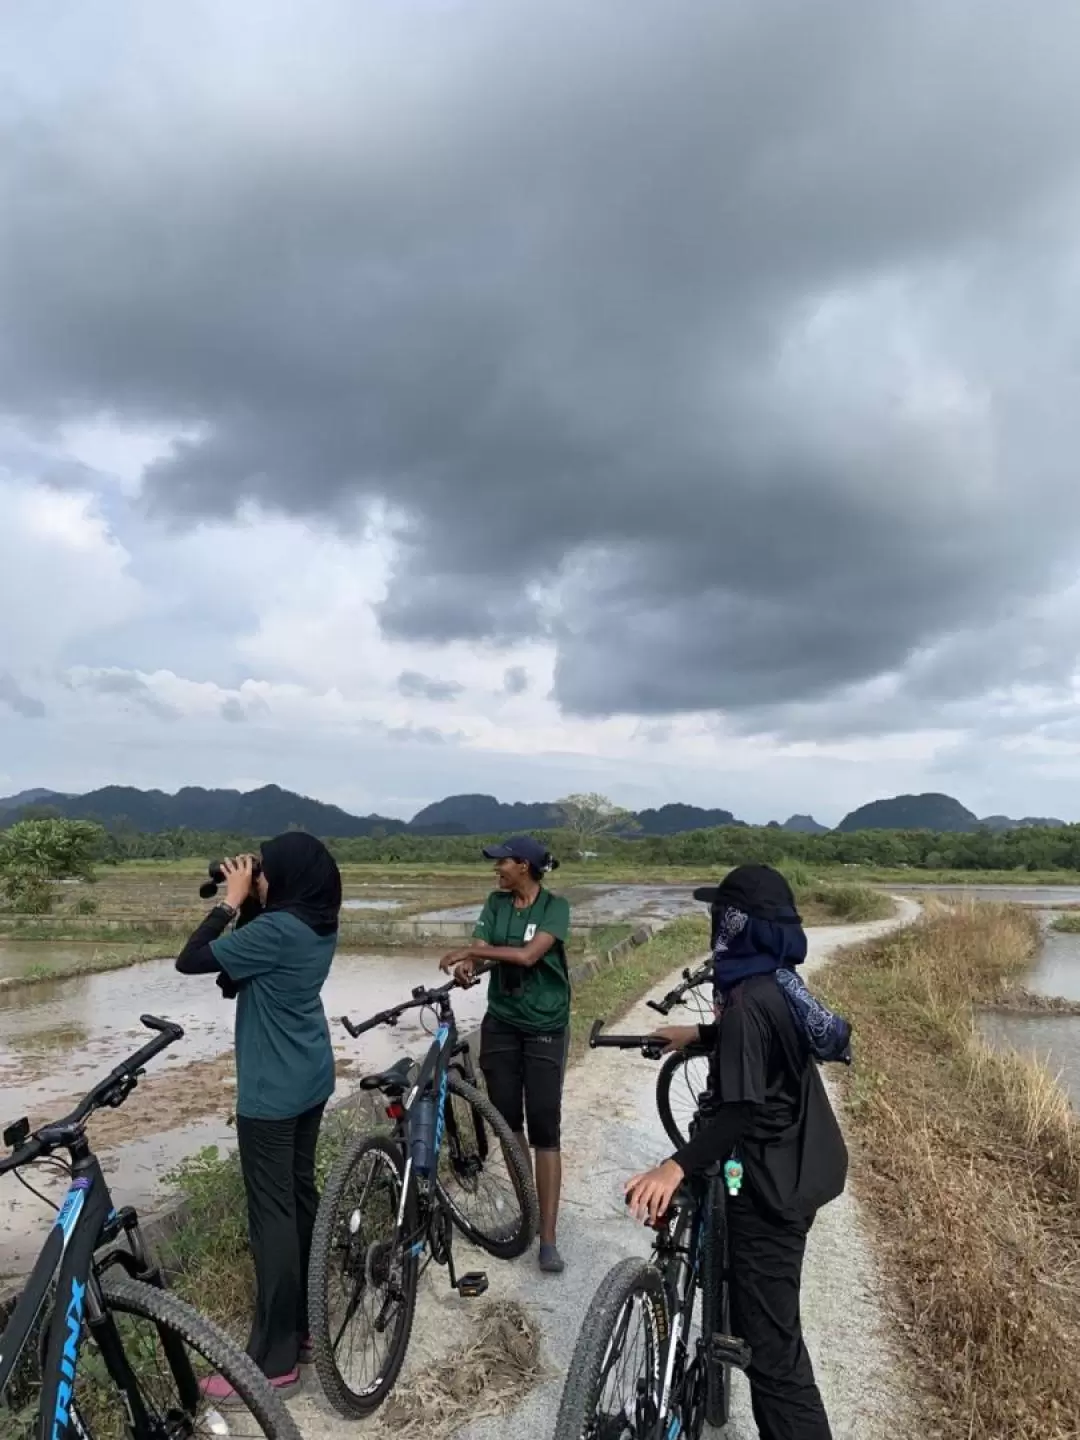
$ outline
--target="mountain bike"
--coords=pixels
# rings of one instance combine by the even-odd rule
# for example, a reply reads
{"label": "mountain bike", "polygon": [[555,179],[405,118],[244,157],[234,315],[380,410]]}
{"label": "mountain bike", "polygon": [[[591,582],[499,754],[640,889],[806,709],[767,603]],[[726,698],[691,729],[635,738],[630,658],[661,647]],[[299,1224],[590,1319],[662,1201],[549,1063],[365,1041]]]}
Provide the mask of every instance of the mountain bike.
{"label": "mountain bike", "polygon": [[387,1069],[361,1079],[361,1090],[382,1092],[392,1135],[360,1135],[350,1142],[333,1167],[321,1200],[313,1237],[309,1285],[309,1308],[317,1372],[329,1401],[349,1418],[371,1414],[389,1394],[402,1367],[411,1333],[419,1275],[432,1261],[447,1267],[450,1286],[464,1298],[482,1295],[489,1285],[485,1272],[456,1273],[452,1251],[453,1227],[494,1257],[512,1259],[529,1249],[539,1224],[538,1203],[529,1162],[503,1117],[477,1087],[468,1042],[459,1040],[450,997],[456,980],[434,989],[415,988],[410,999],[357,1025],[341,1017],[353,1039],[378,1026],[394,1026],[409,1009],[431,1010],[437,1024],[423,1062],[404,1056]]}
{"label": "mountain bike", "polygon": [[[691,1045],[667,1055],[657,1077],[656,1102],[659,1116],[668,1136],[677,1149],[687,1143],[690,1124],[698,1110],[698,1097],[708,1088],[708,1047]],[[710,957],[695,970],[683,969],[681,982],[658,1001],[647,1001],[647,1006],[666,1017],[675,1006],[690,1005],[695,1023],[710,1024],[716,1022],[712,1002],[701,995],[701,987],[713,981],[713,963]]]}
{"label": "mountain bike", "polygon": [[[150,1061],[184,1035],[179,1025],[144,1014],[140,1023],[157,1034],[94,1087],[68,1116],[33,1132],[25,1118],[6,1129],[3,1144],[14,1153],[0,1159],[0,1174],[12,1172],[37,1195],[19,1171],[31,1165],[50,1166],[70,1175],[70,1186],[39,1256],[0,1337],[0,1411],[8,1411],[0,1427],[7,1440],[185,1440],[195,1436],[269,1437],[273,1440],[300,1440],[298,1431],[261,1371],[219,1328],[166,1290],[162,1273],[148,1253],[134,1208],[115,1209],[107,1182],[86,1135],[86,1121],[96,1110],[125,1103]],[[223,1375],[234,1388],[237,1408],[221,1409],[204,1395],[199,1381],[213,1372]]]}
{"label": "mountain bike", "polygon": [[[706,1423],[721,1427],[729,1417],[731,1368],[746,1369],[752,1358],[747,1344],[729,1333],[724,1186],[718,1170],[711,1170],[681,1185],[666,1213],[655,1223],[651,1257],[622,1260],[605,1277],[587,1310],[571,1362],[554,1432],[554,1440],[698,1440]],[[590,1039],[590,1048],[638,1049],[650,1059],[662,1052],[652,1036],[600,1035],[603,1021],[596,1021]],[[701,1293],[700,1328],[695,1335],[693,1323],[697,1292]]]}

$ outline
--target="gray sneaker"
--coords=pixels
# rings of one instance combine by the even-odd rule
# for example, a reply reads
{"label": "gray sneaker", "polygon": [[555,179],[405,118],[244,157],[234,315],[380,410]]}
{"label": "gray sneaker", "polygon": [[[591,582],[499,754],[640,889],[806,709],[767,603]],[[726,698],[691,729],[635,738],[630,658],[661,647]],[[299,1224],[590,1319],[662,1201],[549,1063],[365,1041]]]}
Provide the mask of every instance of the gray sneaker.
{"label": "gray sneaker", "polygon": [[565,1264],[555,1245],[541,1242],[539,1253],[539,1267],[542,1272],[555,1274],[562,1273],[565,1268]]}

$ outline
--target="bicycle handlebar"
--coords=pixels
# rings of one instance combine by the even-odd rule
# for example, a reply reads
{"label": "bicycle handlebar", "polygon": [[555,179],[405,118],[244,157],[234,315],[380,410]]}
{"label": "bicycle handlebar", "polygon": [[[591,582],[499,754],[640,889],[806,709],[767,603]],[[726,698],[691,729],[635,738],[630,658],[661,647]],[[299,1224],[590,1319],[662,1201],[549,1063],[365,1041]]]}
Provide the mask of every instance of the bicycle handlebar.
{"label": "bicycle handlebar", "polygon": [[148,1063],[164,1050],[184,1036],[184,1029],[174,1022],[144,1013],[139,1022],[146,1028],[157,1032],[156,1036],[113,1069],[104,1079],[94,1086],[70,1114],[61,1120],[46,1125],[21,1143],[16,1143],[11,1155],[0,1159],[0,1174],[19,1168],[68,1145],[81,1131],[86,1119],[97,1109],[108,1107],[115,1108],[125,1101]]}
{"label": "bicycle handlebar", "polygon": [[681,1004],[687,992],[709,982],[712,977],[712,961],[706,961],[695,971],[684,969],[682,982],[671,990],[659,1001],[650,1000],[646,1002],[647,1006],[666,1017],[675,1005]]}
{"label": "bicycle handlebar", "polygon": [[670,1047],[668,1042],[655,1036],[629,1035],[600,1035],[605,1022],[598,1018],[591,1027],[588,1043],[590,1048],[610,1048],[626,1050],[639,1049],[645,1058],[658,1059],[667,1053]]}
{"label": "bicycle handlebar", "polygon": [[433,1006],[449,1006],[449,992],[461,987],[455,978],[441,986],[432,988],[421,986],[414,988],[410,999],[386,1010],[379,1012],[365,1021],[355,1024],[345,1015],[338,1018],[350,1036],[355,1039],[372,1029],[382,1025],[396,1025],[401,1015],[411,1009]]}

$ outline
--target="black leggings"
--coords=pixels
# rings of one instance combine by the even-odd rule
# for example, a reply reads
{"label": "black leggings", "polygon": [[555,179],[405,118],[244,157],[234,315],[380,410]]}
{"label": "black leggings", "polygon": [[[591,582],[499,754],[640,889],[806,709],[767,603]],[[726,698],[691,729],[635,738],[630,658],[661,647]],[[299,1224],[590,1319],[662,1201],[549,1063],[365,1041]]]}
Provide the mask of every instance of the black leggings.
{"label": "black leggings", "polygon": [[753,1356],[748,1373],[753,1414],[761,1440],[831,1440],[831,1431],[802,1334],[800,1307],[801,1273],[809,1224],[778,1222],[757,1205],[748,1189],[727,1203],[728,1231],[731,1272],[731,1316],[733,1332],[748,1342]]}
{"label": "black leggings", "polygon": [[290,1374],[297,1365],[300,1341],[308,1334],[307,1283],[312,1234],[319,1202],[315,1181],[315,1155],[324,1105],[319,1105],[294,1119],[270,1120],[237,1117],[238,1147],[247,1197],[249,1237],[256,1277],[256,1308],[246,1351],[269,1378]]}
{"label": "black leggings", "polygon": [[529,1144],[539,1150],[559,1150],[562,1088],[568,1050],[568,1029],[538,1034],[522,1030],[488,1013],[482,1022],[480,1061],[490,1099],[515,1133],[523,1133],[527,1121]]}

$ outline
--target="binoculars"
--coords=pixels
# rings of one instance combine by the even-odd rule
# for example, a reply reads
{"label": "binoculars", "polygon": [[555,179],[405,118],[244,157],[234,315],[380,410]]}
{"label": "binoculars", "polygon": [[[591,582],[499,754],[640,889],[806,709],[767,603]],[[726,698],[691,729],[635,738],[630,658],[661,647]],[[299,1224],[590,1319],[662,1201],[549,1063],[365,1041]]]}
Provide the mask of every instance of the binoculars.
{"label": "binoculars", "polygon": [[[209,879],[200,886],[199,894],[204,900],[217,896],[219,886],[225,882],[225,875],[222,862],[210,862],[208,869]],[[257,877],[261,872],[261,863],[258,858],[254,858],[252,868],[252,878]]]}

